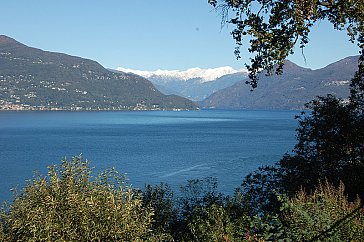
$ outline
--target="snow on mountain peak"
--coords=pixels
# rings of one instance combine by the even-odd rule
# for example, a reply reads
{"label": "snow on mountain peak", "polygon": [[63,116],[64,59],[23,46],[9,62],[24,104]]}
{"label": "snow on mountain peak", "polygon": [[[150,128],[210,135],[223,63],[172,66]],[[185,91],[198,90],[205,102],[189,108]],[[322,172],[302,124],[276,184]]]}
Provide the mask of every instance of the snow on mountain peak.
{"label": "snow on mountain peak", "polygon": [[244,69],[236,70],[229,66],[223,67],[203,69],[197,67],[188,69],[184,71],[176,70],[165,70],[147,71],[135,70],[126,68],[118,67],[117,70],[128,73],[133,73],[142,76],[146,78],[155,77],[159,77],[169,79],[180,79],[185,81],[191,79],[197,78],[202,80],[202,82],[206,82],[211,81],[228,74],[233,74],[239,72],[248,72]]}

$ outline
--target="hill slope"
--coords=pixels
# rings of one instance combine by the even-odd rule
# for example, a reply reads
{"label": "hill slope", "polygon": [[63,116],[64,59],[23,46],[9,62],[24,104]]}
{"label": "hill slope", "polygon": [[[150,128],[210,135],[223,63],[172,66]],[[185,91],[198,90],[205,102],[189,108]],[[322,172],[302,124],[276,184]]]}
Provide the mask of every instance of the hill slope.
{"label": "hill slope", "polygon": [[199,104],[203,107],[210,108],[241,109],[302,109],[305,103],[310,101],[319,95],[334,94],[342,98],[348,97],[350,80],[357,69],[358,61],[358,57],[349,57],[329,65],[321,69],[313,70],[300,67],[289,61],[286,62],[283,75],[277,75],[269,76],[261,75],[259,80],[258,87],[254,91],[250,91],[251,87],[245,84],[245,80],[239,82],[229,87],[219,91],[213,94]]}
{"label": "hill slope", "polygon": [[174,95],[165,95],[160,92],[146,78],[124,73],[115,73],[105,69],[101,65],[94,61],[64,54],[44,51],[24,45],[4,35],[0,35],[0,109],[12,108],[31,109],[101,110],[160,109],[193,109],[197,106],[190,100]]}

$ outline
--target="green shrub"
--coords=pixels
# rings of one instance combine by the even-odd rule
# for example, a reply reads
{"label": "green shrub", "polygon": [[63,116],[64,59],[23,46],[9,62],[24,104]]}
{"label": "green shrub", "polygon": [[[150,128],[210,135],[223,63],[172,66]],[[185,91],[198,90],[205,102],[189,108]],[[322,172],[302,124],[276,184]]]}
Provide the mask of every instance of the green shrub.
{"label": "green shrub", "polygon": [[0,220],[0,241],[2,242],[3,241],[7,241],[6,236],[5,238],[5,233],[3,223],[4,222]]}
{"label": "green shrub", "polygon": [[160,240],[162,235],[155,235],[151,230],[153,211],[150,207],[143,207],[142,200],[139,195],[135,192],[125,183],[125,179],[114,170],[108,170],[95,177],[91,175],[92,171],[88,162],[83,160],[79,157],[74,157],[71,161],[63,160],[60,167],[53,166],[49,167],[48,177],[39,176],[28,183],[28,184],[2,217],[4,227],[2,237],[6,236],[11,241],[148,241]]}
{"label": "green shrub", "polygon": [[364,237],[364,210],[359,199],[352,203],[348,202],[343,183],[337,188],[327,182],[318,186],[312,195],[308,195],[303,191],[299,192],[295,197],[288,202],[285,214],[285,219],[288,225],[288,231],[293,241],[361,241]]}
{"label": "green shrub", "polygon": [[188,226],[193,236],[194,241],[204,241],[208,242],[213,241],[232,241],[233,236],[234,226],[230,220],[228,215],[223,207],[217,205],[213,205],[205,208],[199,208],[194,214]]}

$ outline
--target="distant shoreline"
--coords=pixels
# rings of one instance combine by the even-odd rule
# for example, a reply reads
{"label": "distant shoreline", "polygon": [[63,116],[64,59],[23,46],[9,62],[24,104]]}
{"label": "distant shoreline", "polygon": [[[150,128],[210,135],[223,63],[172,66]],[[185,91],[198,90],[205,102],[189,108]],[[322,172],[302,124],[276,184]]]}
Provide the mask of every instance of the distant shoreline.
{"label": "distant shoreline", "polygon": [[72,107],[58,107],[36,106],[29,106],[13,105],[9,105],[7,106],[0,106],[0,112],[5,111],[69,111],[76,112],[89,111],[93,112],[102,111],[184,111],[199,110],[199,108],[193,109],[171,108],[153,108],[136,106],[132,106],[128,108],[119,108],[115,107],[105,108],[94,108]]}

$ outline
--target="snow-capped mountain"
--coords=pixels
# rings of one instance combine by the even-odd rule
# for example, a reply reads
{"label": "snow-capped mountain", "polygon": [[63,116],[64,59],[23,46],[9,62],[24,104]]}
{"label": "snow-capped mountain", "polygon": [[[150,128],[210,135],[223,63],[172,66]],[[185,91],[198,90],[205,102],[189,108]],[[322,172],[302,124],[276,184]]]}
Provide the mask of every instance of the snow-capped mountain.
{"label": "snow-capped mountain", "polygon": [[203,82],[213,81],[225,75],[232,74],[239,72],[246,72],[245,68],[241,70],[236,70],[229,66],[223,67],[203,69],[197,67],[188,69],[183,71],[179,70],[165,70],[147,71],[135,70],[126,68],[118,67],[117,70],[128,73],[133,73],[142,76],[146,78],[157,77],[169,80],[170,79],[177,79],[185,81],[192,79],[199,79]]}
{"label": "snow-capped mountain", "polygon": [[247,71],[244,69],[240,70],[236,70],[228,66],[224,67],[202,69],[197,67],[188,69],[183,71],[179,70],[166,70],[148,71],[136,70],[120,67],[116,70],[128,73],[133,73],[144,77],[148,79],[162,92],[166,94],[174,94],[189,98],[190,100],[199,101],[204,99],[213,93],[217,91],[232,85],[243,79],[247,76]]}

